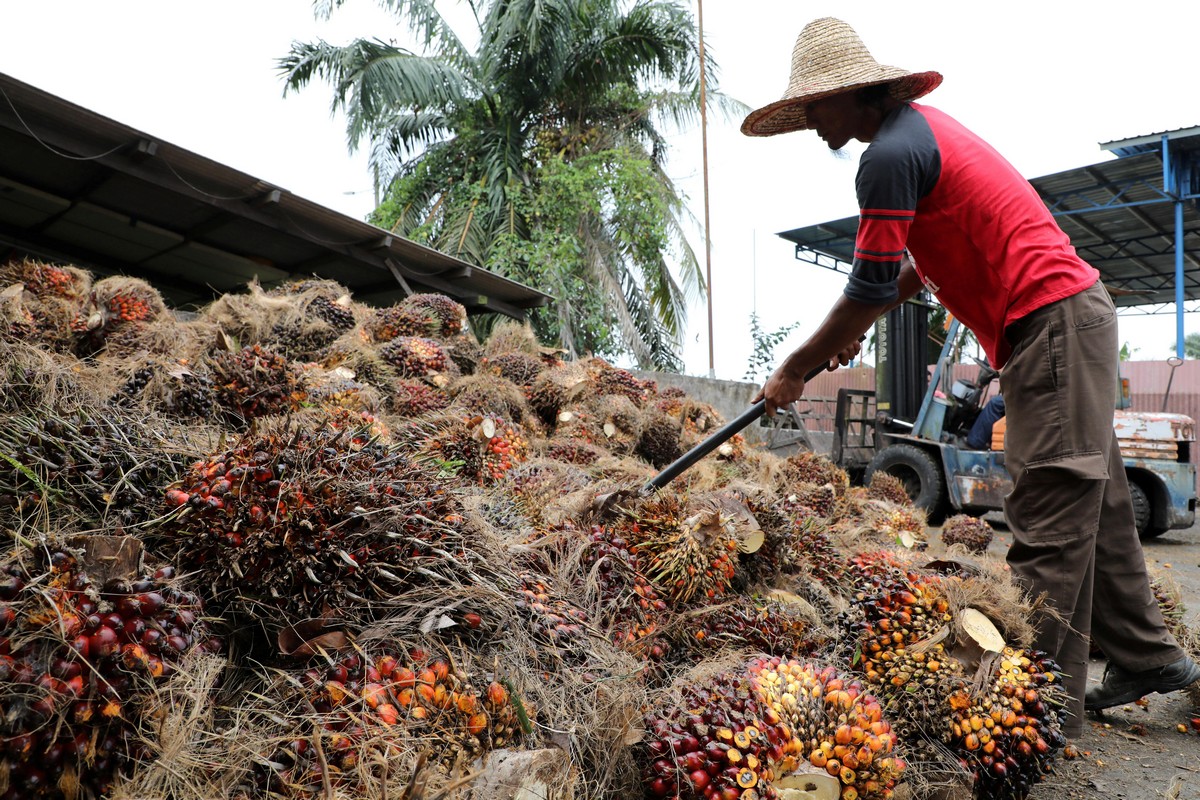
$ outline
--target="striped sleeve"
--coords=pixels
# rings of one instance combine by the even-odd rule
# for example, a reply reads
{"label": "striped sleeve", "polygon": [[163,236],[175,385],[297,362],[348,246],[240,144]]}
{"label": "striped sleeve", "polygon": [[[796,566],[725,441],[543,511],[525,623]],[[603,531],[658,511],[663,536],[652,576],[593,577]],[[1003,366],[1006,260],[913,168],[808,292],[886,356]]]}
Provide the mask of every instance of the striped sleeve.
{"label": "striped sleeve", "polygon": [[936,183],[938,159],[937,144],[922,117],[906,106],[898,111],[863,155],[856,182],[860,213],[852,271],[844,292],[850,299],[870,305],[889,304],[898,299],[898,277],[910,227],[914,219],[918,202]]}

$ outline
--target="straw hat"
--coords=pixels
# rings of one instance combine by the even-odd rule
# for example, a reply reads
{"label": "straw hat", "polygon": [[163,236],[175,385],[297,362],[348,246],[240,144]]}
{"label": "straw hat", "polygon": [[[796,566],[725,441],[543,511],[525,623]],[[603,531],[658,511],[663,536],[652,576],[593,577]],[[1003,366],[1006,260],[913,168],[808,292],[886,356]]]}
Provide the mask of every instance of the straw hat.
{"label": "straw hat", "polygon": [[901,101],[916,99],[930,92],[942,82],[942,75],[934,71],[914,73],[896,67],[881,65],[875,60],[854,30],[846,23],[837,19],[826,17],[814,21],[805,26],[797,39],[793,52],[790,80],[782,99],[754,111],[747,116],[741,127],[742,133],[752,136],[767,136],[808,128],[804,106],[817,99],[868,86],[888,83],[892,96]]}

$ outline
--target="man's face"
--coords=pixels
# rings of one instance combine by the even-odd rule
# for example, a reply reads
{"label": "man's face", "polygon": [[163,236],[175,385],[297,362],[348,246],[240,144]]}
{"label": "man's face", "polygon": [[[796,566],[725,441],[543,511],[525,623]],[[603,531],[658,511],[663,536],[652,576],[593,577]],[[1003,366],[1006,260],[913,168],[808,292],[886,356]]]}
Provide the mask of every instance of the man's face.
{"label": "man's face", "polygon": [[863,122],[863,108],[852,91],[816,100],[805,106],[809,129],[814,129],[831,150],[840,150],[853,138],[857,137]]}

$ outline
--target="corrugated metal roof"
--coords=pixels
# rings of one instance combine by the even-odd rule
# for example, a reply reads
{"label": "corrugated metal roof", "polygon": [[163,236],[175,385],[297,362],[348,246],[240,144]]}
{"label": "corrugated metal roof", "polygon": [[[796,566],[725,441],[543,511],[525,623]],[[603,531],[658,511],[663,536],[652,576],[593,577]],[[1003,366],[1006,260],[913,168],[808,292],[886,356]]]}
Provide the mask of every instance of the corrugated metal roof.
{"label": "corrugated metal roof", "polygon": [[548,304],[549,295],[307,200],[278,187],[0,74],[0,244],[49,259],[67,261],[101,274],[123,274],[143,278],[158,287],[170,305],[186,308],[202,305],[220,294],[239,290],[254,278],[267,286],[293,278],[317,276],[338,281],[363,302],[386,306],[407,295],[403,283],[416,292],[439,292],[455,298],[471,311],[494,311],[521,318],[527,309]]}
{"label": "corrugated metal roof", "polygon": [[[1200,184],[1200,128],[1187,128],[1170,134],[1158,134],[1116,143],[1127,156],[1030,180],[1082,257],[1096,267],[1118,306],[1155,308],[1175,303],[1175,204],[1164,188],[1161,136],[1168,135],[1174,167],[1180,171],[1182,190],[1187,199],[1182,205],[1184,299],[1191,302],[1200,298],[1200,212],[1196,200]],[[797,258],[847,272],[852,259],[858,217],[849,217],[783,232],[778,235],[796,244]]]}

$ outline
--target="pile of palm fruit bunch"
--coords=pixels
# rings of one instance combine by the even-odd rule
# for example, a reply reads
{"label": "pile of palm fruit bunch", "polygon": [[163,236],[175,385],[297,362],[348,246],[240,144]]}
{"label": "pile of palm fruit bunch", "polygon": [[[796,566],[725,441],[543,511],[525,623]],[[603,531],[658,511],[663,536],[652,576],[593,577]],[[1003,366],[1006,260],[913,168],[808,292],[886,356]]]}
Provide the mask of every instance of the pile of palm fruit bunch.
{"label": "pile of palm fruit bunch", "polygon": [[0,798],[463,798],[509,796],[522,786],[555,798],[859,798],[962,796],[1022,799],[1045,776],[1062,750],[1058,667],[1030,647],[1032,604],[968,534],[933,539],[899,482],[881,472],[864,487],[817,453],[777,456],[737,435],[662,490],[639,490],[660,469],[725,424],[720,412],[684,391],[592,355],[577,357],[539,342],[528,324],[506,320],[477,338],[462,304],[439,294],[414,294],[388,307],[369,307],[328,277],[248,287],[181,315],[142,281],[22,258],[0,268],[0,530]]}

